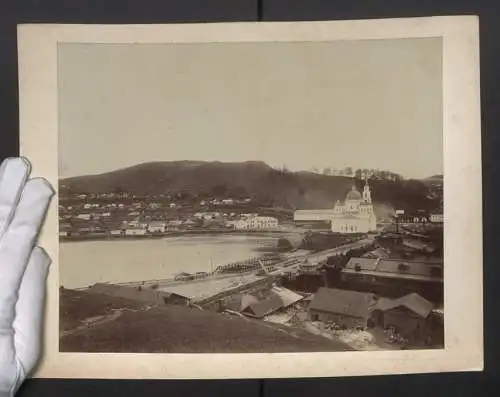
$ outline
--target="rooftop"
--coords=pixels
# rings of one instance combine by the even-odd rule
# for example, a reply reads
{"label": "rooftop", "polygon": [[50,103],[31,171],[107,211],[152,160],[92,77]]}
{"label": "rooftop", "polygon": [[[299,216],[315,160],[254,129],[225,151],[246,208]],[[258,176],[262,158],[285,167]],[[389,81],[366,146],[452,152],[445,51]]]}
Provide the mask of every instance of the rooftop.
{"label": "rooftop", "polygon": [[261,318],[278,310],[284,306],[283,302],[279,295],[275,294],[276,293],[271,293],[267,298],[261,301],[254,303],[252,303],[245,308],[242,312],[254,314],[253,315],[258,318]]}
{"label": "rooftop", "polygon": [[361,193],[357,190],[355,186],[353,184],[351,191],[348,192],[346,196],[346,201],[355,201],[363,199]]}
{"label": "rooftop", "polygon": [[303,299],[302,295],[297,294],[294,292],[285,288],[275,286],[265,292],[265,297],[260,297],[260,299],[254,295],[248,294],[237,295],[229,298],[227,302],[228,307],[239,312],[244,312],[258,318],[261,318],[282,308],[286,308]]}
{"label": "rooftop", "polygon": [[160,285],[158,289],[159,290],[172,293],[192,299],[197,300],[207,298],[225,290],[235,287],[240,283],[248,283],[265,278],[253,275],[239,275],[237,276],[231,276],[220,278],[205,279],[194,281],[181,282],[170,285]]}
{"label": "rooftop", "polygon": [[373,309],[374,310],[388,311],[400,307],[405,307],[423,318],[427,318],[434,308],[433,304],[421,296],[415,293],[410,294],[397,299],[380,298],[377,302]]}
{"label": "rooftop", "polygon": [[354,317],[361,318],[368,318],[370,313],[370,309],[373,303],[374,303],[375,295],[371,293],[366,293],[348,290],[332,289],[321,287],[315,294],[309,306],[309,310],[314,310],[338,314],[343,314]]}
{"label": "rooftop", "polygon": [[400,259],[370,258],[351,258],[343,270],[346,273],[360,273],[386,277],[419,279],[425,281],[443,281],[443,273],[442,263],[438,262],[409,261]]}

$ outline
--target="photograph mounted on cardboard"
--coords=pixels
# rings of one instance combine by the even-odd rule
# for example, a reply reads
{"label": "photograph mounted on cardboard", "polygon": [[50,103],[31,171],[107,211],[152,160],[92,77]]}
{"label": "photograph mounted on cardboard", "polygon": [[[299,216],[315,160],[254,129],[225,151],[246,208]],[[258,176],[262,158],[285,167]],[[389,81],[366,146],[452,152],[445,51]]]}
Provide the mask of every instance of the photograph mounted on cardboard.
{"label": "photograph mounted on cardboard", "polygon": [[[201,378],[351,375],[478,369],[482,364],[480,141],[477,70],[477,20],[471,16],[367,21],[127,26],[24,25],[20,27],[21,150],[34,161],[34,171],[45,172],[58,192],[41,239],[55,259],[49,282],[47,349],[39,376],[74,377],[103,377]],[[326,368],[312,365],[314,358],[336,357]],[[113,369],[92,370],[93,360],[106,360]],[[366,362],[366,355],[390,361],[377,367]],[[469,325],[459,325],[465,312],[472,315]],[[303,372],[282,358],[305,364]],[[258,356],[266,353],[267,376]],[[34,140],[46,133],[45,145]],[[219,370],[210,364],[210,360],[219,360]],[[45,100],[46,114],[38,105]]]}

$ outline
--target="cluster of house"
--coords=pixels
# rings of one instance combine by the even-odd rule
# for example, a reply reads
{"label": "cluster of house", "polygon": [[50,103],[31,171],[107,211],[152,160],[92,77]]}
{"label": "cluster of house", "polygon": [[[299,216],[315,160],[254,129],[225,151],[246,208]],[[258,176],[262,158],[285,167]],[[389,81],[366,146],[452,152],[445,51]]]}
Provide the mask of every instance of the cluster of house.
{"label": "cluster of house", "polygon": [[279,224],[278,219],[274,217],[268,216],[260,216],[257,214],[244,214],[240,219],[229,221],[228,224],[237,230],[270,230],[278,228]]}
{"label": "cluster of house", "polygon": [[[122,204],[109,204],[105,205],[91,204],[85,204],[80,211],[76,211],[71,207],[60,208],[59,223],[59,233],[61,237],[68,236],[79,236],[89,234],[107,234],[113,236],[136,236],[152,234],[165,233],[169,231],[186,230],[197,228],[209,227],[228,228],[236,230],[270,230],[278,227],[278,219],[274,217],[264,216],[257,214],[241,214],[234,212],[206,211],[191,213],[187,211],[168,216],[166,212],[162,210],[156,202],[146,205],[136,204],[127,207]],[[177,205],[172,203],[168,206]]]}
{"label": "cluster of house", "polygon": [[[416,293],[412,293],[393,299],[378,296],[372,293],[347,290],[326,288],[322,287],[310,298],[310,302],[307,308],[308,314],[311,321],[320,321],[324,323],[332,323],[341,328],[355,329],[353,328],[363,329],[377,327],[385,329],[392,328],[411,343],[442,343],[442,340],[436,341],[436,329],[442,328],[442,317],[434,316],[436,305]],[[441,340],[445,335],[437,337]]]}
{"label": "cluster of house", "polygon": [[438,224],[442,224],[444,221],[443,211],[441,210],[427,214],[417,213],[419,214],[414,214],[402,215],[398,216],[398,222],[404,224],[424,224],[429,223]]}
{"label": "cluster of house", "polygon": [[[266,290],[235,294],[216,301],[215,310],[268,321],[273,316],[283,314],[288,315],[287,321],[307,321],[334,324],[337,328],[346,329],[392,328],[409,341],[414,342],[428,342],[435,332],[437,319],[437,328],[442,317],[436,316],[439,311],[436,305],[416,293],[410,293],[394,299],[379,296],[373,293],[333,288],[320,287],[314,294],[303,295],[277,285],[274,285]],[[161,305],[167,304],[188,305],[192,304],[190,298],[178,293],[142,287],[134,287],[106,284],[95,284],[86,291],[101,294]]]}
{"label": "cluster of house", "polygon": [[[333,288],[320,287],[314,294],[303,296],[283,287],[273,286],[265,297],[260,297],[256,294],[245,294],[234,296],[223,304],[224,309],[236,312],[242,315],[259,319],[267,319],[279,313],[286,314],[288,311],[288,318],[284,321],[304,321],[321,322],[327,324],[334,324],[341,329],[367,329],[375,327],[383,329],[393,329],[411,343],[432,343],[441,342],[434,339],[436,334],[435,329],[440,327],[439,320],[443,318],[435,315],[438,306],[416,293],[409,293],[397,298],[380,297],[373,293]],[[301,310],[292,310],[298,306]]]}
{"label": "cluster of house", "polygon": [[202,200],[200,203],[201,206],[210,205],[217,206],[232,205],[236,205],[247,204],[251,202],[251,198],[240,199],[227,198],[223,199]]}
{"label": "cluster of house", "polygon": [[60,219],[59,226],[59,234],[61,237],[70,236],[82,236],[88,234],[98,235],[103,234],[114,236],[136,236],[159,233],[163,233],[169,230],[178,230],[182,225],[186,226],[195,224],[195,222],[188,220],[185,221],[174,219],[168,221],[149,218],[142,218],[138,215],[132,215],[128,214],[122,217],[111,217],[91,218],[79,216]]}
{"label": "cluster of house", "polygon": [[279,223],[277,218],[268,216],[262,216],[257,213],[243,213],[239,214],[234,212],[228,213],[222,213],[218,211],[211,212],[198,212],[193,215],[196,218],[205,221],[220,221],[225,226],[237,230],[266,230],[278,228]]}
{"label": "cluster of house", "polygon": [[[136,203],[132,204],[116,203],[84,203],[80,205],[62,205],[60,204],[58,208],[60,213],[65,214],[71,214],[77,212],[84,214],[89,214],[97,216],[110,211],[121,210],[156,210],[161,208],[165,205],[155,202],[149,203]],[[170,203],[166,205],[169,208],[176,208],[179,206],[175,203]]]}

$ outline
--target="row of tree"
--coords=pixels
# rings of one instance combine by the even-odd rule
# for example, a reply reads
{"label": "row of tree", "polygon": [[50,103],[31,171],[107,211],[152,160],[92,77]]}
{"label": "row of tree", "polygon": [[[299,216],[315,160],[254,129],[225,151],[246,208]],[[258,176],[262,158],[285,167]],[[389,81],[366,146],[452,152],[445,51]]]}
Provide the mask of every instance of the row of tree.
{"label": "row of tree", "polygon": [[399,181],[403,179],[402,175],[389,171],[385,170],[362,168],[356,169],[352,167],[346,167],[342,169],[337,169],[326,167],[321,170],[317,168],[313,168],[309,171],[316,173],[320,173],[324,175],[341,176],[354,177],[358,179],[362,179],[366,178],[371,179],[382,180]]}
{"label": "row of tree", "polygon": [[[354,177],[359,179],[363,179],[366,177],[370,179],[398,181],[403,180],[402,176],[391,171],[369,168],[357,168],[350,167],[338,168],[326,167],[322,169],[315,167],[310,168],[309,172],[317,174],[320,174],[332,176],[339,176]],[[285,164],[280,168],[276,168],[276,170],[283,174],[293,175],[293,172],[289,170],[287,166]]]}

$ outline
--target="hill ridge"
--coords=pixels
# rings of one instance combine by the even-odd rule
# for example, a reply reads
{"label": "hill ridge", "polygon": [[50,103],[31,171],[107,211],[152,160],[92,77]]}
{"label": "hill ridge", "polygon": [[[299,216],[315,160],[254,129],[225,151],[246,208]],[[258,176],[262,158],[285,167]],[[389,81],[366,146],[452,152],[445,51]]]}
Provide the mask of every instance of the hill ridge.
{"label": "hill ridge", "polygon": [[[261,161],[226,162],[212,161],[180,160],[182,161],[161,161],[147,162],[124,168],[99,174],[87,175],[61,179],[59,185],[61,197],[73,193],[107,193],[120,191],[131,192],[140,196],[182,195],[199,199],[213,197],[251,198],[263,206],[275,206],[292,209],[332,208],[337,200],[342,200],[355,182],[358,189],[362,189],[364,182],[349,176],[338,176],[319,174],[305,171],[297,172],[276,169]],[[411,211],[416,209],[433,210],[438,204],[439,198],[434,196],[424,181],[412,179],[393,181],[373,179],[369,181],[374,202]]]}

